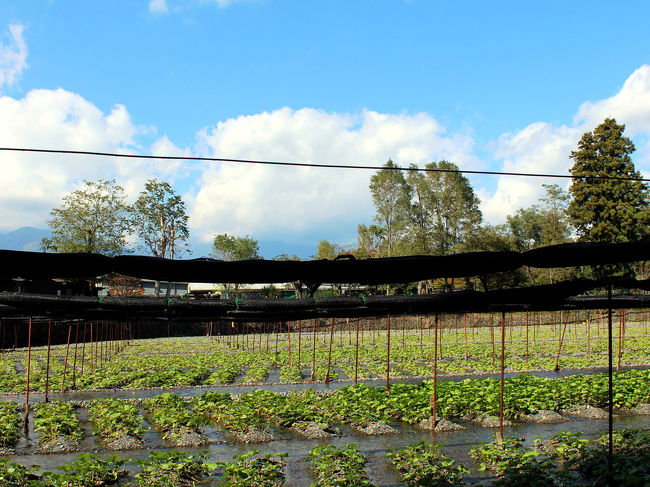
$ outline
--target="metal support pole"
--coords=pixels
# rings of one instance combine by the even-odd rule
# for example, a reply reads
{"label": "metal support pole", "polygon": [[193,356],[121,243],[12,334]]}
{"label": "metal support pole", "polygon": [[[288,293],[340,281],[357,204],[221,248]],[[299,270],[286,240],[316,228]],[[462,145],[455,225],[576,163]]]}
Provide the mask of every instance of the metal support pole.
{"label": "metal support pole", "polygon": [[357,318],[356,321],[356,334],[355,355],[355,372],[354,383],[357,384],[358,380],[358,365],[359,343],[359,318]]}
{"label": "metal support pole", "polygon": [[61,392],[64,392],[65,388],[65,380],[67,368],[69,350],[71,331],[72,327],[70,323],[69,325],[68,336],[67,341],[66,354],[64,362],[64,367],[62,381],[61,388]]}
{"label": "metal support pole", "polygon": [[49,318],[48,323],[47,355],[46,364],[46,369],[45,392],[45,403],[49,402],[48,394],[49,392],[49,380],[50,362],[51,340],[51,318]]}
{"label": "metal support pole", "polygon": [[503,426],[504,404],[504,380],[505,358],[505,311],[502,311],[502,315],[501,340],[501,360],[500,383],[500,400],[499,423],[499,429],[500,439],[503,440]]}
{"label": "metal support pole", "polygon": [[608,462],[608,485],[612,485],[613,463],[613,337],[612,314],[612,285],[610,284],[608,288],[608,439],[609,439],[607,464]]}
{"label": "metal support pole", "polygon": [[27,435],[28,427],[29,400],[30,392],[30,383],[31,361],[31,345],[32,323],[32,317],[30,317],[28,327],[28,343],[27,366],[26,385],[25,408],[24,422],[25,428],[25,432]]}
{"label": "metal support pole", "polygon": [[389,396],[390,394],[390,342],[391,328],[391,324],[390,313],[387,316],[387,354],[386,377],[386,395]]}
{"label": "metal support pole", "polygon": [[335,321],[333,317],[331,320],[331,329],[329,345],[328,360],[327,370],[326,373],[325,382],[327,383],[329,382],[331,363],[332,346],[334,334]]}
{"label": "metal support pole", "polygon": [[437,361],[438,353],[437,349],[438,343],[438,314],[435,315],[434,334],[434,372],[433,395],[430,399],[430,406],[432,411],[431,424],[431,429],[435,431],[436,422],[437,410],[436,412],[437,404]]}
{"label": "metal support pole", "polygon": [[313,319],[313,340],[312,361],[312,368],[310,380],[312,381],[315,380],[315,372],[316,350],[316,335],[317,323],[317,319]]}

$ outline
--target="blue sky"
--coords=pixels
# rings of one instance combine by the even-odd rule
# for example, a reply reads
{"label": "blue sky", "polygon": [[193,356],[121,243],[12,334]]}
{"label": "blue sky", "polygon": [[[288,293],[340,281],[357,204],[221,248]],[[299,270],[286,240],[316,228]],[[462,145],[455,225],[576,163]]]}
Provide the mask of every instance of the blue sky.
{"label": "blue sky", "polygon": [[[635,162],[646,173],[650,168],[649,2],[626,2],[624,9],[609,2],[460,2],[384,0],[326,1],[233,0],[5,1],[0,12],[0,145],[119,151],[382,165],[389,157],[404,165],[446,158],[465,168],[565,173],[571,163],[568,156],[582,133],[611,115],[626,126],[637,147]],[[367,187],[370,173],[320,170],[291,170],[176,163],[159,164],[3,154],[0,205],[5,213],[0,231],[29,225],[45,228],[49,210],[84,179],[115,177],[134,198],[148,176],[169,180],[185,197],[190,210],[194,249],[204,255],[214,233],[250,234],[259,239],[266,258],[284,252],[311,255],[322,237],[340,243],[354,243],[357,223],[370,222],[373,214]],[[525,181],[508,178],[472,178],[486,221],[499,224],[514,209],[536,202],[542,181]]]}

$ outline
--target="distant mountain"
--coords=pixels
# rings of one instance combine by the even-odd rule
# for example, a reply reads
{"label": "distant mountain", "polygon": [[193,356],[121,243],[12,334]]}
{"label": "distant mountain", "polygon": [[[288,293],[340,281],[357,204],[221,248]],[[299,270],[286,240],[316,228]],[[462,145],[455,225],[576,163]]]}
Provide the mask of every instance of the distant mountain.
{"label": "distant mountain", "polygon": [[47,237],[50,235],[50,231],[45,229],[40,229],[32,227],[20,227],[22,228],[8,232],[4,232],[0,233],[0,249],[13,250],[36,251],[41,250],[40,244],[42,239]]}

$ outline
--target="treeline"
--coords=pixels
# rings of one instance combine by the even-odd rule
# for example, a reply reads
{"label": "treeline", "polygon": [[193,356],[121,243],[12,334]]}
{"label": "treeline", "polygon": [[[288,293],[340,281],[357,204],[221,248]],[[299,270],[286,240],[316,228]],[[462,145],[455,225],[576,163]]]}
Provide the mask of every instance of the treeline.
{"label": "treeline", "polygon": [[[543,185],[544,193],[535,205],[518,209],[499,226],[484,223],[478,200],[469,181],[454,163],[446,161],[432,162],[424,167],[429,171],[403,171],[391,159],[371,178],[369,186],[376,213],[371,224],[358,225],[356,246],[344,246],[324,240],[319,243],[316,258],[333,258],[342,253],[349,253],[358,258],[416,255],[446,255],[459,252],[512,250],[521,252],[544,246],[577,241],[625,242],[648,239],[650,217],[648,187],[634,167],[630,155],[635,149],[629,138],[623,136],[624,125],[618,125],[614,119],[607,119],[592,132],[585,133],[570,156],[574,163],[569,173],[574,177],[567,193],[558,185]],[[543,269],[528,268],[484,278],[481,284],[489,288],[544,284],[572,278],[596,276],[612,272],[639,275],[644,278],[649,274],[645,263],[634,266],[619,266],[615,268],[577,268]],[[448,289],[456,286],[475,287],[477,282],[465,280],[461,283],[444,282]],[[425,287],[437,283],[420,283],[419,293]]]}
{"label": "treeline", "polygon": [[[543,185],[544,193],[535,205],[515,210],[501,226],[484,223],[478,199],[470,182],[454,163],[447,161],[431,162],[425,166],[426,171],[407,170],[418,167],[401,168],[390,160],[370,178],[369,188],[376,211],[372,223],[358,225],[356,245],[343,245],[322,239],[313,258],[330,259],[346,254],[359,258],[393,257],[408,255],[445,255],[463,252],[505,250],[526,251],[538,247],[574,241],[628,242],[646,239],[650,232],[650,199],[647,185],[636,170],[630,156],[636,150],[629,138],[622,136],[625,127],[608,118],[591,132],[586,132],[570,155],[574,162],[570,172],[573,177],[568,193],[558,185]],[[42,242],[44,250],[59,252],[89,252],[113,255],[136,250],[159,257],[176,258],[188,249],[189,231],[185,203],[168,183],[150,179],[133,205],[127,205],[125,190],[113,181],[85,182],[84,187],[65,196],[61,206],[52,210],[49,225],[53,235]],[[544,284],[581,276],[590,277],[613,272],[648,276],[646,264],[613,268],[524,269],[461,282],[447,281],[441,284],[450,289],[460,286],[491,288]],[[258,240],[248,235],[243,237],[224,234],[215,234],[212,255],[224,260],[260,259]],[[380,288],[381,292],[428,292],[441,282],[422,282],[397,288]],[[298,260],[299,256],[283,254],[277,260]]]}

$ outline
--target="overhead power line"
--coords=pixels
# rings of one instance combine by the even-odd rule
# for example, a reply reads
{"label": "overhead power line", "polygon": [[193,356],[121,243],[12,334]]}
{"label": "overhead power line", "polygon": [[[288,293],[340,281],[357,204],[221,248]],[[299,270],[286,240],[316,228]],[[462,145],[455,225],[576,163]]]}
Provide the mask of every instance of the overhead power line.
{"label": "overhead power line", "polygon": [[570,179],[589,178],[587,179],[620,180],[650,182],[649,178],[641,178],[621,176],[595,175],[581,176],[547,173],[534,173],[503,171],[489,171],[457,169],[384,166],[338,164],[257,160],[211,157],[146,155],[103,152],[53,149],[16,148],[12,147],[0,147],[0,151],[72,155],[77,155],[122,158],[154,160],[181,160],[203,162],[220,162],[276,166],[339,169],[370,170],[390,170],[414,172],[451,173],[524,177]]}

